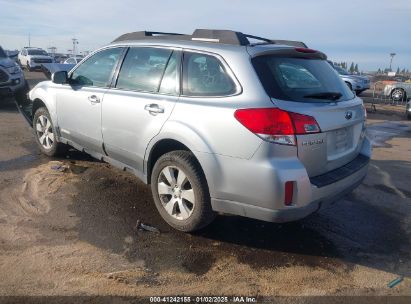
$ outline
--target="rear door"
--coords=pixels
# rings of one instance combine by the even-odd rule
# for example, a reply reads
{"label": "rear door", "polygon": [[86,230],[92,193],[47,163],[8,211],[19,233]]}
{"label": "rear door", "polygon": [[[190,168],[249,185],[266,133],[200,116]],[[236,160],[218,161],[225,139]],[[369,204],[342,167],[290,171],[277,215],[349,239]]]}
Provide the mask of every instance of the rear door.
{"label": "rear door", "polygon": [[115,87],[109,90],[105,95],[102,110],[102,128],[105,150],[109,156],[142,172],[146,147],[151,139],[160,132],[161,128],[171,113],[179,95],[179,72],[181,54],[179,50],[168,48],[146,47],[131,47],[128,51],[119,72]]}
{"label": "rear door", "polygon": [[290,51],[256,57],[253,59],[253,63],[267,92],[276,106],[284,110],[314,117],[320,127],[321,133],[297,135],[298,157],[306,168],[309,176],[316,176],[342,166],[355,158],[359,153],[365,130],[365,113],[362,101],[352,93],[329,64],[319,54],[299,54],[295,49],[290,49]]}

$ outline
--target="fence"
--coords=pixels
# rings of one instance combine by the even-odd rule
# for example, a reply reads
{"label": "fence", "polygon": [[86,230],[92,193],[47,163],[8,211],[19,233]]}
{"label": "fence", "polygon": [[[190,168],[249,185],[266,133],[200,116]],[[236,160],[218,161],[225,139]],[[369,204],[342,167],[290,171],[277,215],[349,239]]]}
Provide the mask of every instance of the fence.
{"label": "fence", "polygon": [[384,92],[385,86],[393,82],[382,81],[378,81],[373,84],[372,89],[371,108],[375,113],[376,109],[376,105],[381,104],[386,105],[399,106],[403,106],[407,103],[407,99],[411,97],[411,96],[408,96],[403,98],[399,100],[396,100],[391,97],[391,94],[385,95]]}

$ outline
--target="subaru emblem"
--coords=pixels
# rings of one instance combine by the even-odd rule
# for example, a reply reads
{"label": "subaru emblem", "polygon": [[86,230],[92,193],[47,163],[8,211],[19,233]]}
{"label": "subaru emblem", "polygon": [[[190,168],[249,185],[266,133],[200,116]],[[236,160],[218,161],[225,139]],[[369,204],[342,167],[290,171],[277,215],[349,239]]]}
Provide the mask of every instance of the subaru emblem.
{"label": "subaru emblem", "polygon": [[348,120],[350,120],[351,119],[353,114],[352,111],[347,111],[345,114],[345,118]]}

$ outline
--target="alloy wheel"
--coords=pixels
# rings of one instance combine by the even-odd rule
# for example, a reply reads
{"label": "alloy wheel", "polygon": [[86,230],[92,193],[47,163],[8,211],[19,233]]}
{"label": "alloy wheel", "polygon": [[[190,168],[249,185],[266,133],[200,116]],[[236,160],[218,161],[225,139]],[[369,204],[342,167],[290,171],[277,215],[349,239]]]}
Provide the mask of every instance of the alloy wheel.
{"label": "alloy wheel", "polygon": [[185,173],[179,168],[175,166],[168,166],[163,168],[158,178],[157,185],[158,192],[162,205],[168,214],[174,218],[180,220],[185,220],[190,217],[194,209],[195,203],[195,195],[190,181]]}
{"label": "alloy wheel", "polygon": [[404,94],[402,90],[401,89],[397,89],[392,92],[392,99],[395,101],[402,101],[404,97]]}
{"label": "alloy wheel", "polygon": [[48,150],[51,149],[55,139],[52,126],[50,119],[46,116],[45,115],[41,115],[37,118],[36,125],[36,132],[38,139],[40,143],[44,148]]}

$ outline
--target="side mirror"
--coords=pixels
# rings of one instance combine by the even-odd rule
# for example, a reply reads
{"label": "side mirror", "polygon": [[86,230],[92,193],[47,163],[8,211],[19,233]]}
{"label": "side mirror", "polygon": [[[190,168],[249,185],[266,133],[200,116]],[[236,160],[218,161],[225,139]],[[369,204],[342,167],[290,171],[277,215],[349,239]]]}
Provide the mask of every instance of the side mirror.
{"label": "side mirror", "polygon": [[53,73],[51,77],[51,81],[54,83],[59,84],[64,84],[68,82],[68,76],[67,71],[60,71]]}

